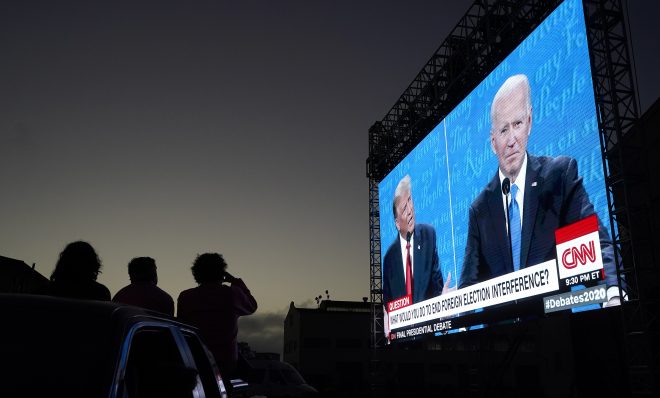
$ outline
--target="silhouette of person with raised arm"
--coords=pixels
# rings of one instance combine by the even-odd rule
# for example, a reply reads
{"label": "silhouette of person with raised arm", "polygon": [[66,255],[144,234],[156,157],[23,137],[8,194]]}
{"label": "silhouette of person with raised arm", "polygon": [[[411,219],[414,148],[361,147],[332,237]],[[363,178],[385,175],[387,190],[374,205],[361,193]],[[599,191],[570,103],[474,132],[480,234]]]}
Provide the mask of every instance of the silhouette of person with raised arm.
{"label": "silhouette of person with raised arm", "polygon": [[[223,378],[229,381],[235,373],[238,357],[237,337],[238,329],[238,317],[255,313],[257,306],[257,302],[245,284],[240,278],[236,278],[226,271],[227,265],[222,255],[215,253],[205,253],[197,257],[191,269],[194,278],[199,286],[181,292],[177,301],[177,315],[179,319],[198,328],[205,342],[215,358]],[[223,281],[229,284],[224,286]]]}
{"label": "silhouette of person with raised arm", "polygon": [[51,275],[49,283],[37,291],[37,293],[60,297],[81,299],[104,300],[109,301],[111,296],[107,287],[97,282],[96,280],[101,268],[101,262],[95,250],[89,243],[82,241],[76,241],[67,245],[61,253],[54,270]]}
{"label": "silhouette of person with raised arm", "polygon": [[174,303],[172,297],[162,289],[157,286],[158,280],[156,263],[154,259],[150,257],[138,257],[132,259],[128,265],[128,272],[131,283],[119,290],[112,300],[114,302],[132,305],[160,312],[172,316],[174,315]]}

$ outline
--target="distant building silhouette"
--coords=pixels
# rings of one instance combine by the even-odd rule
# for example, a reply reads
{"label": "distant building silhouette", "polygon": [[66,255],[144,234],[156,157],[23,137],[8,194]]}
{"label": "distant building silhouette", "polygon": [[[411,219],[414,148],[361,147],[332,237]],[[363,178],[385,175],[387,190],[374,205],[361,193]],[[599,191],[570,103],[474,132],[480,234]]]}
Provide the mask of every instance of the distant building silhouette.
{"label": "distant building silhouette", "polygon": [[284,323],[284,339],[283,360],[296,367],[308,383],[316,388],[325,396],[368,396],[368,366],[370,355],[370,325],[371,303],[359,302],[322,300],[318,309],[297,308],[292,301]]}
{"label": "distant building silhouette", "polygon": [[2,256],[0,256],[0,293],[30,293],[45,286],[48,283],[48,279],[35,270],[23,261],[18,260]]}
{"label": "distant building silhouette", "polygon": [[[363,396],[400,397],[442,396],[447,397],[467,395],[481,396],[487,393],[499,394],[508,391],[526,391],[532,396],[566,396],[572,386],[556,380],[569,380],[576,369],[569,350],[572,338],[567,316],[528,322],[523,325],[513,324],[464,333],[459,333],[422,340],[404,342],[375,350],[370,348],[371,324],[371,303],[323,300],[318,308],[297,308],[292,301],[284,323],[283,360],[295,366],[303,377],[325,397]],[[595,325],[610,322],[605,318],[586,313],[581,316]],[[603,338],[619,335],[615,332]],[[592,330],[582,326],[575,329]],[[613,358],[614,365],[619,358]]]}

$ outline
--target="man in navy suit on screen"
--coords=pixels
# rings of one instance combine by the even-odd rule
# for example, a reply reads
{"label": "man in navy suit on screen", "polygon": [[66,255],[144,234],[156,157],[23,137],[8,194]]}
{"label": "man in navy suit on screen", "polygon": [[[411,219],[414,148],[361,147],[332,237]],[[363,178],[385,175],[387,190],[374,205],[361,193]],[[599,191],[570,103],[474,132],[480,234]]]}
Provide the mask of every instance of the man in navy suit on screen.
{"label": "man in navy suit on screen", "polygon": [[384,304],[407,295],[412,295],[412,302],[416,303],[440,295],[443,291],[447,292],[451,276],[449,274],[447,284],[443,287],[443,280],[437,252],[435,228],[427,224],[416,224],[414,207],[411,189],[410,176],[406,175],[398,184],[395,191],[393,203],[393,212],[398,235],[387,250],[383,263],[383,298]]}
{"label": "man in navy suit on screen", "polygon": [[[498,159],[499,168],[492,180],[473,202],[469,210],[469,224],[465,255],[459,287],[463,287],[556,258],[554,230],[578,221],[595,213],[578,173],[576,160],[565,156],[551,157],[529,155],[526,150],[532,124],[531,89],[526,75],[514,75],[507,79],[495,95],[491,109],[491,126],[490,139],[492,148]],[[619,293],[612,245],[607,232],[599,220],[599,236],[606,278],[608,304],[619,303]],[[508,243],[505,196],[502,192],[502,183],[507,177],[510,181],[509,212],[511,223],[511,247]]]}

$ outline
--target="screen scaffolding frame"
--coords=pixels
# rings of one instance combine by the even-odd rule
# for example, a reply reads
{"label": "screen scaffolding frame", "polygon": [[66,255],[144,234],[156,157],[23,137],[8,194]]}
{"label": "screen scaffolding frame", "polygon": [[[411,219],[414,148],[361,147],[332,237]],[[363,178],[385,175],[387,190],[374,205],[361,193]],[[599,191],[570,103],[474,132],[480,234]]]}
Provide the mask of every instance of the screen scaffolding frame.
{"label": "screen scaffolding frame", "polygon": [[[376,351],[387,344],[384,334],[379,203],[378,194],[378,183],[471,91],[563,1],[559,0],[526,0],[520,1],[476,0],[383,119],[369,127],[369,154],[366,164],[369,192],[371,333],[371,345]],[[627,198],[631,176],[626,174],[626,164],[621,146],[623,136],[634,126],[639,116],[633,68],[631,64],[625,14],[620,0],[583,0],[595,96],[612,236],[618,275],[626,280],[626,292],[628,299],[622,307],[629,386],[635,396],[643,396],[653,389],[651,358],[643,344],[653,319],[645,308],[644,301],[637,284],[636,259],[639,255],[633,239],[634,233]],[[640,148],[627,148],[626,156],[634,155]]]}

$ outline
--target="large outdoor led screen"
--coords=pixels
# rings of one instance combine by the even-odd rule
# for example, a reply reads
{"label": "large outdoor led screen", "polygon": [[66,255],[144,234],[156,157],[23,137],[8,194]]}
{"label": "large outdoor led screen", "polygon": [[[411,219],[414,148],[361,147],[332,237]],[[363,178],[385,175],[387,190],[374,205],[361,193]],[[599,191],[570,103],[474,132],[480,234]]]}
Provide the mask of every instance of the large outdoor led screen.
{"label": "large outdoor led screen", "polygon": [[611,241],[607,200],[583,8],[580,0],[566,0],[550,15],[380,182],[379,189],[383,300],[386,307],[385,328],[389,339],[395,341],[468,329],[503,320],[558,311],[578,311],[616,304],[620,296]]}

